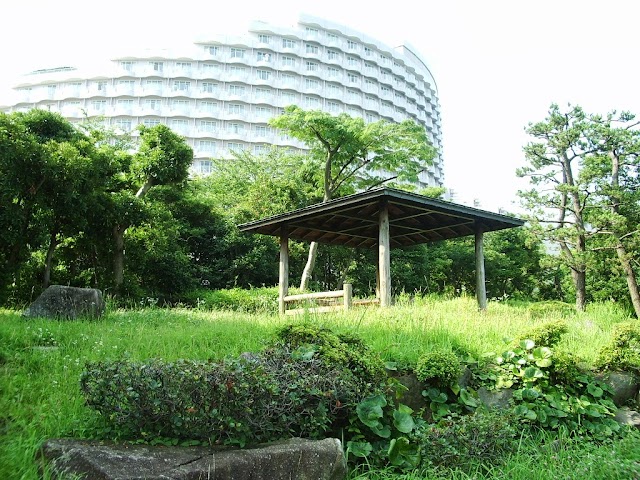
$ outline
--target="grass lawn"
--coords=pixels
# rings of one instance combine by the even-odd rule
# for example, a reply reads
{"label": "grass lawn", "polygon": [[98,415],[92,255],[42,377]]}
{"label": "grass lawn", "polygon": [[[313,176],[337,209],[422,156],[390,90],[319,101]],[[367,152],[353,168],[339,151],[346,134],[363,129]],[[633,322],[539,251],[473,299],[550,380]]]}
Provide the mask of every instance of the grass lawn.
{"label": "grass lawn", "polygon": [[[99,321],[64,322],[45,320],[23,320],[16,311],[0,310],[0,479],[34,479],[39,477],[33,456],[46,438],[67,436],[84,437],[92,433],[86,430],[93,413],[85,406],[77,384],[85,362],[112,359],[218,359],[260,349],[278,327],[294,322],[308,321],[328,327],[337,332],[357,333],[385,359],[412,366],[422,352],[444,345],[473,354],[504,351],[507,342],[535,325],[562,317],[570,328],[556,349],[579,355],[587,364],[593,363],[600,348],[609,341],[612,325],[630,318],[613,304],[592,305],[585,313],[575,314],[565,307],[525,304],[490,303],[487,312],[479,313],[473,298],[450,299],[424,298],[382,310],[373,308],[355,309],[349,312],[303,317],[281,317],[267,313],[255,314],[221,311],[151,308],[135,310],[111,310]],[[523,438],[516,454],[498,468],[479,467],[476,473],[424,471],[402,476],[384,471],[373,472],[351,471],[351,478],[367,479],[470,478],[552,479],[559,478],[603,479],[640,477],[640,436],[631,435],[624,439],[597,445],[589,442],[554,438],[542,433],[538,439]]]}

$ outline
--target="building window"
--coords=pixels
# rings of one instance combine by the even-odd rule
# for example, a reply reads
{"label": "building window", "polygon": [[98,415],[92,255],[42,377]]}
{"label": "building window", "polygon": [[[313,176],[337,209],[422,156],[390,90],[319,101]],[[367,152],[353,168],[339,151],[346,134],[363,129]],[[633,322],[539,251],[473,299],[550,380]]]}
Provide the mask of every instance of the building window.
{"label": "building window", "polygon": [[364,52],[365,56],[373,56],[373,50],[369,47],[364,47]]}
{"label": "building window", "polygon": [[147,86],[155,88],[159,88],[163,85],[163,81],[161,80],[151,80],[147,79],[143,81],[144,85]]}
{"label": "building window", "polygon": [[254,90],[256,98],[265,99],[271,98],[273,95],[272,89],[256,87]]}
{"label": "building window", "polygon": [[347,74],[347,75],[349,83],[359,83],[359,79],[358,75],[350,73]]}
{"label": "building window", "polygon": [[246,69],[247,68],[238,66],[230,65],[228,68],[229,73],[233,75],[244,75],[246,71]]}
{"label": "building window", "polygon": [[337,42],[339,40],[337,35],[332,33],[327,32],[326,35],[327,39],[331,41]]}
{"label": "building window", "polygon": [[118,99],[117,101],[117,105],[122,106],[132,106],[134,102],[133,99]]}
{"label": "building window", "polygon": [[283,48],[293,49],[296,48],[296,43],[294,40],[283,38],[282,40],[282,44]]}
{"label": "building window", "polygon": [[268,127],[261,125],[257,125],[254,127],[254,131],[256,136],[264,138],[265,137],[270,133]]}
{"label": "building window", "polygon": [[96,110],[105,110],[106,106],[106,100],[93,100],[91,103],[92,108],[93,108]]}
{"label": "building window", "polygon": [[199,103],[200,108],[206,112],[213,113],[217,112],[218,110],[218,102],[204,101]]}
{"label": "building window", "polygon": [[228,91],[230,95],[242,96],[244,95],[246,90],[244,85],[238,85],[230,84],[232,85],[228,85]]}
{"label": "building window", "polygon": [[341,111],[340,110],[340,108],[339,103],[331,101],[327,101],[326,106],[328,111],[333,113]]}
{"label": "building window", "polygon": [[200,140],[198,143],[199,150],[205,152],[211,153],[216,151],[216,142],[211,140]]}
{"label": "building window", "polygon": [[271,42],[271,36],[269,35],[263,34],[259,34],[259,42],[265,44],[270,44]]}
{"label": "building window", "polygon": [[217,123],[216,121],[206,120],[200,120],[199,123],[199,130],[205,132],[215,132],[217,129]]}
{"label": "building window", "polygon": [[240,143],[231,142],[227,142],[227,149],[230,151],[235,151],[240,152],[244,150],[244,145]]}
{"label": "building window", "polygon": [[227,126],[227,131],[231,133],[239,134],[243,132],[244,130],[244,125],[240,123],[228,123]]}
{"label": "building window", "polygon": [[97,90],[100,91],[106,91],[107,87],[107,82],[105,81],[98,81],[97,84]]}
{"label": "building window", "polygon": [[192,66],[191,62],[176,62],[176,66],[177,68],[181,68],[190,69]]}
{"label": "building window", "polygon": [[208,175],[212,173],[213,169],[213,162],[209,160],[200,160],[199,163],[199,173],[203,175]]}
{"label": "building window", "polygon": [[120,129],[125,132],[130,132],[132,129],[132,121],[129,119],[116,119],[114,123],[115,127]]}
{"label": "building window", "polygon": [[205,47],[210,55],[215,56],[217,56],[219,53],[219,46],[207,46],[209,47]]}
{"label": "building window", "polygon": [[360,64],[360,60],[355,57],[349,56],[347,60],[348,60],[348,65],[351,66],[359,66]]}
{"label": "building window", "polygon": [[315,45],[307,43],[308,44],[305,44],[306,53],[314,54],[318,54],[319,52],[319,47]]}
{"label": "building window", "polygon": [[296,59],[293,57],[287,56],[283,56],[282,55],[281,60],[282,65],[288,66],[295,67],[296,63]]}
{"label": "building window", "polygon": [[213,93],[218,91],[219,85],[218,83],[210,82],[202,82],[200,86],[201,86],[201,92],[208,93]]}
{"label": "building window", "polygon": [[161,123],[160,120],[156,119],[144,119],[143,121],[143,125],[147,127],[152,127],[160,124]]}
{"label": "building window", "polygon": [[158,99],[145,99],[143,104],[146,109],[154,110],[158,110],[160,109],[162,104],[162,100]]}
{"label": "building window", "polygon": [[259,145],[254,145],[253,149],[254,153],[255,154],[259,155],[268,152],[269,147],[267,145],[261,144]]}
{"label": "building window", "polygon": [[134,62],[130,61],[121,61],[120,64],[121,68],[126,71],[131,72],[133,69]]}
{"label": "building window", "polygon": [[318,89],[320,85],[320,83],[318,80],[314,79],[306,78],[305,81],[305,85],[307,88]]}
{"label": "building window", "polygon": [[290,86],[295,84],[296,82],[296,78],[294,75],[283,73],[282,72],[280,77],[283,83]]}
{"label": "building window", "polygon": [[338,68],[332,67],[327,67],[328,77],[335,78],[339,78],[340,74],[340,70]]}
{"label": "building window", "polygon": [[307,26],[305,29],[306,33],[311,35],[313,36],[317,36],[319,35],[319,31],[317,28],[309,27]]}
{"label": "building window", "polygon": [[342,95],[342,87],[337,85],[331,84],[328,85],[329,89],[329,92],[336,96]]}
{"label": "building window", "polygon": [[211,73],[219,71],[220,67],[220,65],[216,63],[202,63],[201,66],[202,70],[208,73]]}
{"label": "building window", "polygon": [[262,80],[269,80],[271,77],[271,71],[258,69],[257,71],[256,69],[256,78]]}
{"label": "building window", "polygon": [[230,54],[231,58],[244,58],[245,50],[243,49],[235,48],[231,48]]}
{"label": "building window", "polygon": [[347,48],[350,50],[357,50],[358,46],[358,45],[355,41],[349,40],[347,42]]}
{"label": "building window", "polygon": [[179,80],[175,80],[173,83],[173,90],[176,91],[188,92],[190,90],[191,82],[189,81]]}
{"label": "building window", "polygon": [[284,102],[288,104],[293,104],[297,103],[297,96],[295,93],[287,92],[281,92],[281,97]]}
{"label": "building window", "polygon": [[270,107],[258,106],[254,108],[254,112],[258,115],[262,117],[271,117],[272,115],[272,110]]}
{"label": "building window", "polygon": [[339,53],[336,51],[332,50],[328,50],[327,53],[328,59],[331,60],[337,61],[339,58]]}
{"label": "building window", "polygon": [[309,96],[305,96],[304,99],[304,103],[305,107],[312,108],[318,108],[321,104],[321,102],[319,98]]}
{"label": "building window", "polygon": [[162,73],[164,68],[164,63],[162,62],[150,62],[150,64],[152,68],[155,72]]}
{"label": "building window", "polygon": [[381,92],[385,94],[391,94],[391,89],[389,87],[382,85],[380,88]]}
{"label": "building window", "polygon": [[241,104],[231,103],[227,105],[227,112],[231,114],[242,114],[244,111],[244,105]]}
{"label": "building window", "polygon": [[317,63],[308,61],[306,63],[306,70],[309,71],[317,71],[319,70],[319,66]]}
{"label": "building window", "polygon": [[271,54],[267,52],[257,52],[257,61],[267,62],[271,62]]}

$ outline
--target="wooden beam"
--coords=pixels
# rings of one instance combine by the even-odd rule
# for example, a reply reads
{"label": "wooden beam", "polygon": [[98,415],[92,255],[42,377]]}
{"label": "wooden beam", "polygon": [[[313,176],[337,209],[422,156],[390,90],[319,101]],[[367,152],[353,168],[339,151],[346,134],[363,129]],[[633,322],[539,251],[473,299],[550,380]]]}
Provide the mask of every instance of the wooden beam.
{"label": "wooden beam", "polygon": [[483,230],[481,226],[476,226],[475,231],[475,251],[476,273],[476,294],[479,310],[484,312],[487,308],[487,302],[485,278],[484,247],[483,249]]}
{"label": "wooden beam", "polygon": [[391,244],[390,240],[389,217],[388,202],[381,202],[379,214],[379,262],[380,278],[380,307],[389,307],[391,304],[391,286],[390,263],[390,250]]}
{"label": "wooden beam", "polygon": [[289,280],[289,246],[288,229],[286,225],[281,226],[280,245],[279,277],[279,314],[285,314],[286,309],[285,298],[288,294]]}

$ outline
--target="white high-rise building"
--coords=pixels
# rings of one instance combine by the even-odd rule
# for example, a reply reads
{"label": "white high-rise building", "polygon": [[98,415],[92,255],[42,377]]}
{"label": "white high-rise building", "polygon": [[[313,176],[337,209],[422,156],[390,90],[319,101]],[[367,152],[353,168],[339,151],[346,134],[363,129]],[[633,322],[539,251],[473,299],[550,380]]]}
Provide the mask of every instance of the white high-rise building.
{"label": "white high-rise building", "polygon": [[433,165],[427,169],[421,179],[423,185],[442,186],[441,127],[437,88],[432,74],[413,48],[406,45],[392,48],[364,34],[319,18],[302,15],[295,27],[282,27],[260,22],[251,23],[247,33],[240,36],[215,36],[200,39],[182,49],[149,51],[114,58],[97,67],[87,68],[66,67],[36,71],[24,76],[14,90],[12,100],[0,110],[10,112],[41,108],[58,112],[74,123],[86,117],[100,117],[107,125],[135,133],[138,123],[150,126],[163,123],[185,137],[196,154],[192,172],[205,174],[211,171],[211,158],[228,156],[232,150],[247,149],[259,153],[274,145],[303,149],[305,145],[272,129],[266,122],[282,112],[285,106],[295,104],[304,109],[319,109],[335,114],[345,112],[372,122],[381,119],[395,122],[411,119],[424,126],[438,153]]}

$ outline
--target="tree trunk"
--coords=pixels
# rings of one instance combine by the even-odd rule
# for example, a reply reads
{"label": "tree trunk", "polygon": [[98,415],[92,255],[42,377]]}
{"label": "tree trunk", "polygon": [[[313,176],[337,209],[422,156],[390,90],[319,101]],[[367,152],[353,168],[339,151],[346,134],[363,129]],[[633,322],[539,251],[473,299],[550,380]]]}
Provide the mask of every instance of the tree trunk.
{"label": "tree trunk", "polygon": [[317,256],[318,244],[317,242],[311,242],[309,249],[308,259],[304,269],[301,277],[300,288],[301,291],[304,291],[308,289],[308,285],[314,268]]}
{"label": "tree trunk", "polygon": [[627,284],[636,317],[640,319],[640,292],[638,286],[637,280],[626,249],[620,242],[616,248],[617,254],[626,277]]}
{"label": "tree trunk", "polygon": [[45,266],[42,285],[45,290],[48,287],[50,283],[51,269],[53,257],[58,244],[58,238],[56,233],[51,233],[50,237],[50,241],[46,256],[45,262]]}
{"label": "tree trunk", "polygon": [[113,231],[113,235],[115,247],[113,262],[114,274],[114,281],[115,291],[118,293],[122,286],[124,277],[124,232],[127,229],[119,225],[115,225]]}
{"label": "tree trunk", "polygon": [[576,295],[576,302],[575,306],[577,311],[585,311],[586,305],[586,272],[577,270],[573,268],[571,270],[571,274],[575,289]]}

